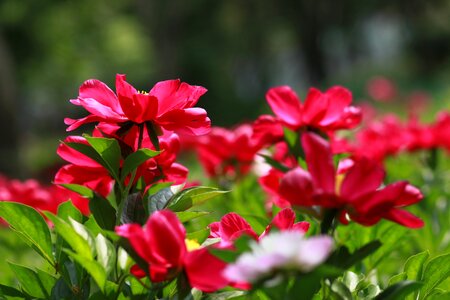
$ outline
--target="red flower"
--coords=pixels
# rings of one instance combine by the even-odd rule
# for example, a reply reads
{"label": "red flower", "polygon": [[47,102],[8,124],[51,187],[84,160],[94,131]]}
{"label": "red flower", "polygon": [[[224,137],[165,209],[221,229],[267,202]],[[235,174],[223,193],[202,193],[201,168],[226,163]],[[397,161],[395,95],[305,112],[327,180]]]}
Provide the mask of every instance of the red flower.
{"label": "red flower", "polygon": [[323,93],[314,88],[310,89],[308,94],[304,103],[302,104],[296,93],[288,86],[282,86],[270,89],[266,95],[267,101],[276,117],[266,116],[262,116],[255,122],[254,129],[258,138],[261,143],[273,143],[280,140],[282,134],[281,125],[285,126],[295,131],[307,126],[326,132],[342,129],[347,129],[355,127],[361,120],[361,112],[358,108],[351,106],[352,96],[349,90],[339,86],[335,86]]}
{"label": "red flower", "polygon": [[249,172],[255,156],[260,147],[252,139],[252,127],[246,123],[231,130],[219,127],[213,127],[210,133],[199,138],[197,145],[197,150],[200,162],[208,175],[212,177],[219,176],[230,176],[234,177],[238,175],[244,175]]}
{"label": "red flower", "polygon": [[256,240],[260,239],[269,233],[273,227],[275,227],[280,230],[297,230],[304,233],[308,231],[310,224],[307,222],[299,222],[295,223],[295,214],[293,210],[289,208],[285,208],[278,213],[262,234],[258,236],[248,222],[242,217],[236,213],[229,213],[222,217],[221,221],[212,223],[209,226],[211,231],[210,236],[212,238],[221,238],[220,247],[228,247],[232,245],[234,240],[235,240],[245,233]]}
{"label": "red flower", "polygon": [[128,121],[138,124],[146,122],[152,122],[167,130],[199,135],[209,132],[210,121],[204,109],[193,107],[199,99],[207,90],[200,86],[192,86],[179,80],[170,80],[159,82],[147,93],[141,93],[125,81],[125,75],[117,74],[116,79],[116,94],[103,82],[93,79],[85,81],[80,88],[78,98],[70,100],[72,104],[82,106],[90,113],[87,117],[77,120],[66,118],[65,122],[68,126],[68,131],[76,129],[83,124],[91,122],[122,123]]}
{"label": "red flower", "polygon": [[[66,143],[79,143],[89,145],[85,138],[78,136],[69,136],[58,146],[57,153],[60,157],[71,163],[60,168],[55,176],[54,182],[57,184],[71,183],[86,186],[104,197],[106,197],[111,191],[113,184],[113,180],[106,169],[101,165],[95,161],[65,144]],[[88,214],[89,210],[88,205],[88,200],[70,191],[70,196],[76,207],[80,209],[84,214]]]}
{"label": "red flower", "polygon": [[356,161],[353,165],[346,168],[346,173],[342,174],[337,173],[333,165],[332,154],[328,143],[317,135],[310,133],[306,133],[301,137],[305,152],[308,171],[298,168],[292,170],[285,174],[280,184],[279,191],[281,196],[293,205],[302,206],[317,206],[339,210],[341,222],[347,223],[349,218],[361,224],[369,226],[375,224],[383,218],[393,221],[410,228],[418,228],[423,226],[423,221],[401,208],[416,203],[422,199],[422,195],[419,190],[405,181],[393,183],[383,188],[380,187],[385,176],[383,169],[377,164],[364,158]]}
{"label": "red flower", "polygon": [[[221,274],[226,264],[208,252],[208,248],[199,248],[194,250],[187,248],[186,234],[185,229],[173,212],[166,210],[162,211],[158,211],[151,215],[143,229],[139,224],[126,224],[115,228],[117,234],[129,240],[135,252],[148,263],[148,271],[153,282],[159,282],[173,279],[184,270],[191,286],[196,288],[205,292],[212,292],[224,287],[229,283]],[[136,265],[131,271],[136,275],[141,276],[145,274]]]}

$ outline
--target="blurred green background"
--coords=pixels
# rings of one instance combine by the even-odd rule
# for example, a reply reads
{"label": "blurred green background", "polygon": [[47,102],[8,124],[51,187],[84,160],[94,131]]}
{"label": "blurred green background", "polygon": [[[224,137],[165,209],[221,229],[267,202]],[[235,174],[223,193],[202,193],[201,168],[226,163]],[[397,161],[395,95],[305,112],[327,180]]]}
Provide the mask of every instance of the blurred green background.
{"label": "blurred green background", "polygon": [[128,81],[141,90],[149,90],[157,81],[179,77],[188,83],[205,86],[210,90],[199,102],[199,106],[206,108],[214,125],[228,126],[239,122],[252,120],[267,108],[264,96],[269,87],[282,84],[292,85],[303,99],[309,86],[324,88],[338,83],[351,88],[356,100],[366,97],[366,81],[377,74],[389,77],[404,91],[425,90],[440,107],[450,96],[450,0],[420,1],[344,0],[338,1],[310,0],[292,1],[238,0],[109,1],[1,0],[0,5],[0,172],[10,177],[51,179],[54,170],[51,166],[58,161],[55,151],[59,140],[66,136],[63,117],[83,117],[83,110],[69,104],[68,100],[77,96],[80,84],[86,79],[96,78],[113,87],[116,72],[128,74]]}

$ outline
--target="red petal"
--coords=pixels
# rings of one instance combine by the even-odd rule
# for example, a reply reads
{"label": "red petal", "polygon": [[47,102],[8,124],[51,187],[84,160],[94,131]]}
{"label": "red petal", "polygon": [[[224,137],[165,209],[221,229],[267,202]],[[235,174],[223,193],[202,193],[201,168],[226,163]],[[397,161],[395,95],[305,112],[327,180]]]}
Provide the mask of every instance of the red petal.
{"label": "red petal", "polygon": [[310,125],[319,126],[320,122],[327,112],[327,108],[329,104],[329,99],[323,94],[318,90],[314,88],[310,88],[303,107],[303,120],[305,124]]}
{"label": "red petal", "polygon": [[67,161],[75,165],[81,166],[90,167],[100,168],[102,166],[98,163],[85,155],[66,145],[66,143],[76,143],[88,145],[88,143],[85,138],[78,136],[70,136],[65,139],[63,143],[60,143],[57,150],[57,154],[62,158]]}
{"label": "red petal", "polygon": [[190,85],[186,83],[181,83],[179,79],[176,80],[169,80],[158,82],[152,89],[149,94],[157,98],[159,103],[158,114],[161,115],[175,109],[182,109],[189,108],[195,105],[200,97],[208,91],[203,87]]}
{"label": "red petal", "polygon": [[205,110],[201,108],[189,108],[187,109],[177,109],[169,111],[156,119],[157,123],[161,126],[167,130],[174,131],[182,134],[199,135],[207,134],[210,130],[210,121]]}
{"label": "red petal", "polygon": [[131,274],[138,278],[142,278],[147,276],[147,275],[144,270],[143,270],[136,264],[131,267],[130,272]]}
{"label": "red petal", "polygon": [[299,168],[295,168],[284,175],[281,181],[279,189],[279,195],[293,205],[304,206],[310,206],[315,204],[312,201],[313,188],[311,175],[307,172]]}
{"label": "red petal", "polygon": [[267,101],[275,115],[284,122],[289,125],[295,127],[299,127],[301,124],[302,110],[300,101],[295,92],[288,86],[283,86],[277,87],[271,89],[267,92],[266,97]]}
{"label": "red petal", "polygon": [[405,206],[413,204],[418,202],[422,200],[423,196],[420,190],[414,186],[409,184],[407,184],[404,189],[402,194],[397,198],[395,202],[396,206]]}
{"label": "red petal", "polygon": [[351,103],[352,99],[352,95],[349,90],[339,86],[336,86],[331,88],[326,92],[324,96],[329,98],[328,105],[326,110],[326,114],[323,117],[319,122],[321,126],[327,126],[339,120],[340,120],[345,108]]}
{"label": "red petal", "polygon": [[401,225],[411,228],[420,228],[424,226],[424,222],[419,218],[407,211],[398,209],[390,209],[392,210],[388,211],[384,217],[385,218],[389,220],[393,221]]}
{"label": "red petal", "polygon": [[340,192],[341,197],[349,201],[353,201],[353,200],[375,191],[382,183],[385,176],[384,170],[375,162],[362,158],[354,163],[353,167],[350,168],[345,176],[344,180],[343,180]]}
{"label": "red petal", "polygon": [[295,214],[293,210],[289,208],[282,209],[273,219],[271,223],[271,224],[277,227],[278,229],[283,230],[287,229],[292,228],[293,225],[295,221]]}
{"label": "red petal", "polygon": [[226,265],[225,263],[209,253],[206,248],[204,248],[187,253],[184,263],[185,271],[191,286],[205,292],[213,292],[226,286],[229,282],[222,275],[224,269]]}
{"label": "red petal", "polygon": [[185,237],[186,236],[184,227],[173,212],[166,210],[161,211],[158,211],[152,214],[148,220],[145,226],[147,238],[150,244],[152,260],[150,261],[158,265],[175,267],[179,267],[186,252]]}
{"label": "red petal", "polygon": [[302,144],[305,152],[307,165],[316,189],[322,189],[317,192],[324,192],[328,194],[335,194],[335,173],[330,146],[324,139],[315,134],[306,132],[302,136]]}
{"label": "red petal", "polygon": [[220,224],[220,237],[225,241],[231,241],[237,238],[242,234],[246,233],[254,237],[257,237],[256,233],[253,230],[250,225],[246,220],[236,213],[228,213],[221,219]]}
{"label": "red petal", "polygon": [[124,224],[115,228],[115,232],[120,236],[128,239],[135,252],[145,260],[149,263],[152,259],[150,252],[152,251],[151,246],[146,238],[146,236],[141,226],[137,224]]}
{"label": "red petal", "polygon": [[300,221],[302,222],[295,223],[292,228],[293,230],[297,230],[302,232],[304,233],[308,232],[308,231],[310,227],[310,223],[305,221]]}
{"label": "red petal", "polygon": [[120,105],[116,96],[112,90],[108,86],[102,82],[98,80],[92,79],[94,80],[88,80],[83,83],[79,90],[79,98],[84,99],[89,99],[87,98],[93,99],[97,102],[103,106],[108,107],[117,114],[121,114],[122,112]]}

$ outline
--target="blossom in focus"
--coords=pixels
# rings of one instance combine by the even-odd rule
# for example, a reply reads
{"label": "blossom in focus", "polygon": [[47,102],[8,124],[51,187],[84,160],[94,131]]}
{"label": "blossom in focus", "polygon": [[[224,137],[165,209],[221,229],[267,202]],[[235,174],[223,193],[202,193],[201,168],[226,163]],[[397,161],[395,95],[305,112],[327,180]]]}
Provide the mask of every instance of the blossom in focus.
{"label": "blossom in focus", "polygon": [[267,102],[276,116],[262,115],[254,124],[255,137],[261,144],[272,144],[281,140],[283,136],[282,125],[296,132],[303,127],[311,127],[326,133],[341,129],[349,129],[358,125],[361,120],[361,111],[360,109],[350,105],[352,101],[352,96],[350,91],[340,86],[335,86],[329,89],[324,93],[314,88],[310,89],[304,103],[301,103],[296,93],[288,86],[281,86],[270,89],[266,95]]}
{"label": "blossom in focus", "polygon": [[303,232],[292,230],[286,230],[269,234],[264,237],[258,242],[251,242],[250,247],[252,252],[246,252],[237,258],[236,262],[227,266],[224,272],[225,277],[232,282],[244,282],[255,283],[261,280],[276,275],[276,272],[294,270],[305,273],[311,271],[325,261],[332,251],[333,245],[333,241],[331,237],[327,236],[318,236],[305,238]]}
{"label": "blossom in focus", "polygon": [[[186,239],[186,233],[185,229],[174,213],[168,210],[162,210],[152,214],[143,228],[137,224],[126,224],[116,227],[116,233],[120,236],[128,239],[132,247],[137,254],[148,263],[148,273],[152,282],[160,282],[173,279],[184,271],[191,286],[205,292],[212,292],[224,287],[228,284],[228,280],[225,279],[222,274],[226,264],[222,261],[209,253],[208,248],[203,248],[194,241]],[[132,273],[138,277],[142,277],[147,274],[136,265],[132,269]]]}
{"label": "blossom in focus", "polygon": [[221,240],[219,247],[228,247],[232,245],[234,240],[235,240],[244,234],[248,235],[254,239],[259,240],[268,234],[271,230],[274,227],[281,231],[290,230],[298,231],[305,234],[308,230],[310,225],[308,222],[299,222],[295,223],[295,214],[293,210],[289,208],[285,208],[278,213],[267,227],[263,233],[259,236],[245,219],[236,213],[229,213],[222,217],[221,221],[212,223],[209,225],[210,229],[210,238],[220,238]]}
{"label": "blossom in focus", "polygon": [[383,169],[376,162],[363,158],[355,161],[350,165],[343,168],[344,173],[335,170],[330,146],[324,139],[312,133],[305,133],[302,137],[302,142],[305,152],[308,171],[298,168],[293,169],[284,175],[279,186],[279,193],[281,197],[288,201],[293,205],[310,207],[317,206],[327,209],[337,209],[341,223],[347,224],[349,218],[361,224],[368,226],[375,224],[382,219],[390,220],[404,226],[412,228],[419,228],[423,226],[423,221],[409,212],[403,209],[403,207],[419,202],[423,197],[419,190],[405,181],[396,182],[381,188],[385,174]]}
{"label": "blossom in focus", "polygon": [[69,126],[67,130],[71,131],[86,123],[95,122],[103,122],[117,124],[124,124],[129,121],[135,124],[141,124],[147,122],[151,122],[158,126],[170,131],[199,135],[209,132],[210,126],[210,121],[205,110],[194,106],[207,90],[200,86],[192,86],[179,80],[168,80],[159,82],[148,92],[139,92],[125,80],[125,75],[117,74],[116,79],[116,94],[106,84],[96,79],[87,80],[80,86],[78,99],[72,99],[71,103],[85,108],[90,114],[83,118],[77,120],[68,118],[65,119],[65,124]]}
{"label": "blossom in focus", "polygon": [[220,127],[213,127],[210,133],[199,138],[197,143],[196,148],[200,162],[208,176],[212,177],[223,176],[234,177],[247,174],[250,170],[256,154],[260,148],[252,138],[253,131],[251,125],[243,124],[230,130]]}

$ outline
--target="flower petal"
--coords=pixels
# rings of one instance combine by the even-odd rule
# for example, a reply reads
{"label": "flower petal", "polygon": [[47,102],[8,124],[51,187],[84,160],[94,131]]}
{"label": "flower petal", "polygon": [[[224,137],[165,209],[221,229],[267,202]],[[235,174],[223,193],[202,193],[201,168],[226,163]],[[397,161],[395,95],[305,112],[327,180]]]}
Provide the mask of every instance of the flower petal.
{"label": "flower petal", "polygon": [[424,226],[424,222],[419,218],[407,211],[399,209],[392,209],[388,211],[384,217],[385,218],[389,220],[393,221],[401,225],[411,228],[420,228]]}
{"label": "flower petal", "polygon": [[267,101],[275,115],[284,122],[288,125],[295,127],[301,126],[302,111],[301,104],[299,99],[295,92],[288,86],[281,86],[279,87],[272,88],[267,92],[266,97]]}
{"label": "flower petal", "polygon": [[311,175],[307,172],[300,168],[295,168],[284,175],[281,181],[279,188],[279,195],[284,199],[293,205],[302,206],[311,206],[315,204],[312,201],[313,187]]}
{"label": "flower petal", "polygon": [[178,109],[172,110],[158,117],[156,120],[159,125],[167,130],[174,131],[182,134],[199,135],[207,134],[210,130],[210,124],[211,122],[207,115],[206,111],[204,109],[195,107],[196,108]]}

